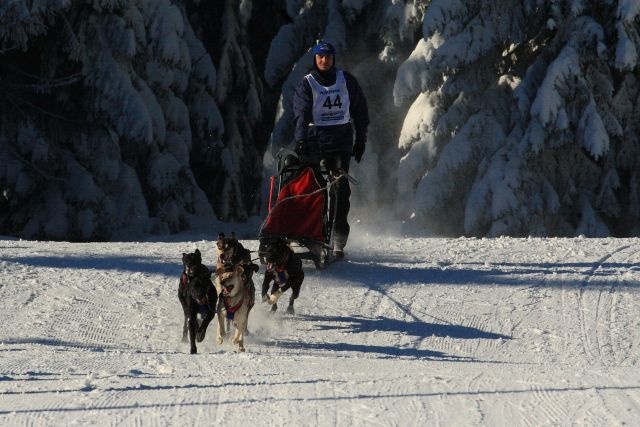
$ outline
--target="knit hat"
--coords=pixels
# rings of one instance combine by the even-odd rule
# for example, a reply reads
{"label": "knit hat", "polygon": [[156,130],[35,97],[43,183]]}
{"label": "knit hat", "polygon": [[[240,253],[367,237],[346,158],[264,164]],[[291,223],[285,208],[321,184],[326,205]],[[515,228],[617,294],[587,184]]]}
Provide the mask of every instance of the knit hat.
{"label": "knit hat", "polygon": [[318,40],[317,44],[313,47],[312,52],[316,55],[336,55],[336,51],[333,45],[327,42],[322,40]]}

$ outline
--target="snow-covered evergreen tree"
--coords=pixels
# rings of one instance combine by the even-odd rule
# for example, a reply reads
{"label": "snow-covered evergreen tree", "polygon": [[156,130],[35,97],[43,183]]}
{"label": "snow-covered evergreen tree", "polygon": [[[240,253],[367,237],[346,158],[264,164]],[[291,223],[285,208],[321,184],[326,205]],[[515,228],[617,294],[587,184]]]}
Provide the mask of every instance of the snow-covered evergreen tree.
{"label": "snow-covered evergreen tree", "polygon": [[192,215],[213,218],[211,206],[196,182],[189,166],[194,122],[197,135],[220,139],[223,128],[213,97],[215,73],[210,59],[193,34],[179,4],[167,0],[149,1],[86,0],[81,2],[55,1],[33,3],[24,1],[11,2],[7,13],[0,14],[4,31],[0,33],[0,89],[12,100],[13,108],[5,103],[0,107],[1,132],[0,137],[0,186],[3,196],[0,217],[2,232],[33,238],[75,239],[80,240],[128,237],[134,232],[170,232],[186,228]]}
{"label": "snow-covered evergreen tree", "polygon": [[322,37],[338,48],[337,65],[355,74],[367,97],[371,119],[367,151],[361,164],[352,163],[351,172],[362,184],[353,188],[352,217],[364,218],[373,206],[398,209],[420,230],[452,235],[640,235],[640,143],[638,136],[640,84],[638,70],[640,1],[634,0],[481,0],[470,2],[459,0],[220,0],[82,0],[0,1],[0,170],[0,233],[32,238],[88,240],[127,237],[136,232],[170,232],[186,228],[194,217],[241,221],[260,212],[262,176],[274,173],[275,156],[281,148],[291,147],[293,130],[291,103],[294,88],[313,65],[309,48]]}
{"label": "snow-covered evergreen tree", "polygon": [[400,163],[399,190],[410,183],[415,190],[414,218],[420,227],[435,227],[445,233],[481,235],[597,235],[638,233],[620,226],[626,220],[638,225],[637,165],[636,108],[632,100],[637,94],[637,2],[527,1],[489,1],[469,2],[433,0],[426,10],[423,22],[423,38],[398,71],[394,93],[398,106],[412,100],[413,104],[403,126],[400,147],[405,154]]}
{"label": "snow-covered evergreen tree", "polygon": [[217,72],[215,91],[215,100],[224,123],[224,134],[218,147],[207,155],[196,159],[195,169],[198,181],[209,197],[219,218],[228,221],[244,221],[258,213],[261,204],[260,189],[262,171],[257,130],[262,124],[263,95],[262,80],[255,66],[248,38],[248,29],[254,8],[254,1],[223,0],[211,3],[201,2],[192,14],[198,28],[205,32],[203,38],[210,43]]}

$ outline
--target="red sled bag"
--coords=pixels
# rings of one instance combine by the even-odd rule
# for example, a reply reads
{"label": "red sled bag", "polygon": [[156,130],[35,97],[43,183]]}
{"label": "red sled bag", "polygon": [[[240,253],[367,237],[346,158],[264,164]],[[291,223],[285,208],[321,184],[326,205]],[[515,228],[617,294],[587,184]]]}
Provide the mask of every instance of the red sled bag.
{"label": "red sled bag", "polygon": [[275,204],[268,214],[261,231],[261,235],[280,236],[295,239],[309,239],[322,242],[326,242],[323,232],[323,217],[325,209],[325,195],[311,167],[306,167],[294,178],[282,187],[277,197]]}

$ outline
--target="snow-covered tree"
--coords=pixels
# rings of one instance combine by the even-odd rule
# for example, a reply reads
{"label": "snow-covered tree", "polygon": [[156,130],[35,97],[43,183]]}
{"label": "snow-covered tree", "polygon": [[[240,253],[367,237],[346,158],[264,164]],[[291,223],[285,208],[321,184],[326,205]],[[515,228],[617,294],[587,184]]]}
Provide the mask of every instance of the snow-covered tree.
{"label": "snow-covered tree", "polygon": [[[434,227],[445,233],[481,235],[598,235],[638,233],[638,206],[636,105],[637,87],[637,2],[529,1],[486,1],[472,2],[434,0],[428,5],[423,22],[423,37],[398,71],[394,93],[398,106],[413,101],[398,144],[405,154],[400,163],[399,190],[411,184],[415,191],[415,203],[411,208],[420,227]],[[636,226],[635,231],[620,226],[630,219]]]}
{"label": "snow-covered tree", "polygon": [[361,164],[352,163],[351,172],[362,184],[353,188],[352,217],[363,218],[372,211],[399,212],[420,230],[452,235],[640,235],[640,144],[638,137],[640,84],[638,69],[640,1],[634,0],[431,0],[82,0],[0,1],[0,170],[0,233],[26,237],[83,240],[129,237],[135,232],[171,232],[186,228],[194,217],[241,221],[259,213],[266,175],[274,173],[276,153],[293,143],[292,95],[295,87],[312,68],[311,46],[321,37],[337,47],[337,65],[355,74],[367,98],[371,120],[367,150]]}
{"label": "snow-covered tree", "polygon": [[254,1],[222,0],[213,3],[202,2],[193,10],[192,15],[197,27],[203,31],[203,38],[212,52],[217,72],[215,96],[224,124],[224,132],[221,145],[204,156],[194,158],[194,167],[198,181],[209,197],[219,218],[230,221],[244,221],[259,211],[261,202],[260,187],[262,172],[259,149],[261,145],[258,141],[258,130],[262,123],[263,97],[262,79],[255,65],[249,44],[248,27],[254,11]]}
{"label": "snow-covered tree", "polygon": [[81,2],[58,1],[38,2],[16,1],[2,4],[0,39],[0,89],[11,102],[0,105],[1,132],[0,137],[0,186],[3,195],[0,214],[1,232],[32,238],[76,239],[80,240],[130,237],[132,232],[170,232],[185,228],[192,216],[214,217],[204,192],[197,185],[190,167],[194,123],[199,137],[221,138],[223,127],[214,99],[215,72],[211,60],[191,31],[180,4],[168,0],[148,1],[86,0]]}

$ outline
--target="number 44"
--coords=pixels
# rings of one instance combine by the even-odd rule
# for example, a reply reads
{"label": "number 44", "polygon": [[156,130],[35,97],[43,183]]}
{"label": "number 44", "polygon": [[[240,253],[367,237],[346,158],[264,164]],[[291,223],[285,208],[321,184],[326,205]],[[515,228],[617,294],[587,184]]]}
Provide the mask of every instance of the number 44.
{"label": "number 44", "polygon": [[328,95],[323,104],[323,107],[331,109],[333,107],[342,108],[342,105],[339,94],[338,96],[337,94],[333,103]]}

